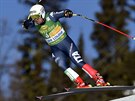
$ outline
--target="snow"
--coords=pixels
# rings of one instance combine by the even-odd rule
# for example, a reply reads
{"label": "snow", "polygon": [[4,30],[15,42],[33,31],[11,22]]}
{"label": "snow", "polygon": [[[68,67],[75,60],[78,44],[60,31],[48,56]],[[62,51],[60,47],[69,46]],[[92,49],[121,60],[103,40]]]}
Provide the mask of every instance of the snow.
{"label": "snow", "polygon": [[109,101],[135,101],[135,95],[130,95],[132,96],[129,96],[117,99],[111,100]]}

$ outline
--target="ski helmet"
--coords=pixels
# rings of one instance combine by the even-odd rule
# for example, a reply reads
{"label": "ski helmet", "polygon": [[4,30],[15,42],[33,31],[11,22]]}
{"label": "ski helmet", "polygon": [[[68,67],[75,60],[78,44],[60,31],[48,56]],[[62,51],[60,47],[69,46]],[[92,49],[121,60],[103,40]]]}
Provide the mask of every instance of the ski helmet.
{"label": "ski helmet", "polygon": [[40,17],[45,18],[45,10],[43,6],[39,4],[35,4],[37,5],[32,6],[30,10],[30,15],[29,13],[28,19],[31,17],[33,19]]}

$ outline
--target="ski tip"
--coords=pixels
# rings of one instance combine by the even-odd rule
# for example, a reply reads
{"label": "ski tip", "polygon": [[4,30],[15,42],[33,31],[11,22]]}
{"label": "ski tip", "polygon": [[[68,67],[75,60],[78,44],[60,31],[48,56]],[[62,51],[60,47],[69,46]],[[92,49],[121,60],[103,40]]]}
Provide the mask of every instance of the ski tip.
{"label": "ski tip", "polygon": [[36,99],[41,100],[42,100],[43,96],[36,96]]}
{"label": "ski tip", "polygon": [[67,91],[69,91],[71,89],[69,88],[63,88]]}

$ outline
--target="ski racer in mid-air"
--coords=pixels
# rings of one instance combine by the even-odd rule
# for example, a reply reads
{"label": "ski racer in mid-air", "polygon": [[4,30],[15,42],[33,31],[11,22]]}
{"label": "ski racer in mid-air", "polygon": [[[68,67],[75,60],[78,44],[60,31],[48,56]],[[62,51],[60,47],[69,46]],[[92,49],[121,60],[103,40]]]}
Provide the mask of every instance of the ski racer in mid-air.
{"label": "ski racer in mid-air", "polygon": [[78,67],[85,71],[95,82],[97,86],[108,86],[109,84],[109,83],[104,81],[103,77],[100,75],[98,71],[93,68],[93,67],[86,63],[85,63],[80,54],[77,47],[76,46],[72,40],[67,34],[60,22],[59,19],[65,17],[65,18],[69,18],[73,16],[73,12],[71,10],[67,9],[57,12],[53,12],[47,13],[45,12],[45,8],[41,5],[37,4],[33,6],[32,6],[29,14],[28,19],[23,22],[23,26],[26,30],[27,29],[31,27],[35,27],[39,31],[46,41],[50,47],[52,52],[52,57],[53,57],[55,61],[68,77],[76,84],[76,88],[86,88],[91,86],[89,85],[87,85],[75,71],[68,65],[66,61],[68,57],[77,67]]}

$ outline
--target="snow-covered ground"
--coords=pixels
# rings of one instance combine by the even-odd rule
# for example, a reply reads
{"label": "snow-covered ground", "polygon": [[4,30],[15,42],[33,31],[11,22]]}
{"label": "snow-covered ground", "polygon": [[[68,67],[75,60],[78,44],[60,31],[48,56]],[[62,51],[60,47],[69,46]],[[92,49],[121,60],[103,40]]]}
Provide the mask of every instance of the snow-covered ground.
{"label": "snow-covered ground", "polygon": [[109,101],[135,101],[135,95],[131,95],[126,97],[125,97],[112,100]]}

